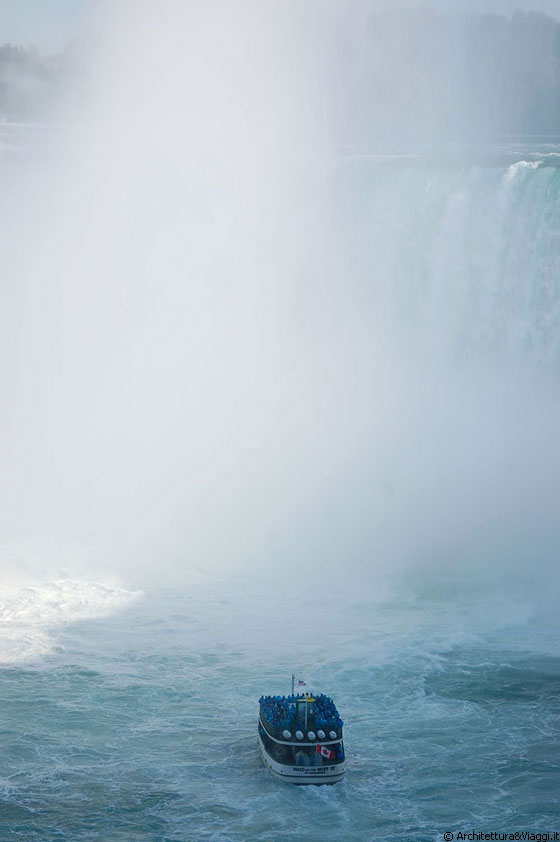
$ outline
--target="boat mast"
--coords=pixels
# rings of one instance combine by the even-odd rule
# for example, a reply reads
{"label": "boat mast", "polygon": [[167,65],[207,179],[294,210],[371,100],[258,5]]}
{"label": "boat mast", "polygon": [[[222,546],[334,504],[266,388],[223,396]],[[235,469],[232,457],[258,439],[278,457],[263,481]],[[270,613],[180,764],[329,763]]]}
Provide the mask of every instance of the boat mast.
{"label": "boat mast", "polygon": [[291,691],[291,695],[294,696],[295,682],[295,674],[292,673],[291,680],[291,687],[292,687]]}

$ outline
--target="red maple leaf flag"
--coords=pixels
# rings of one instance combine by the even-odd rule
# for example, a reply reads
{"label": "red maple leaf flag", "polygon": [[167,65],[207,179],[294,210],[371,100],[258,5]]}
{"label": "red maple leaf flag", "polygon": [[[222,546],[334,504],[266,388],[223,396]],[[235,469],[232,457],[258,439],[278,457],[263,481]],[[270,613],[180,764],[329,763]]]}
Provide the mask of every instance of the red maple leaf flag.
{"label": "red maple leaf flag", "polygon": [[329,759],[335,759],[335,752],[324,746],[317,744],[317,752],[321,754],[322,757]]}

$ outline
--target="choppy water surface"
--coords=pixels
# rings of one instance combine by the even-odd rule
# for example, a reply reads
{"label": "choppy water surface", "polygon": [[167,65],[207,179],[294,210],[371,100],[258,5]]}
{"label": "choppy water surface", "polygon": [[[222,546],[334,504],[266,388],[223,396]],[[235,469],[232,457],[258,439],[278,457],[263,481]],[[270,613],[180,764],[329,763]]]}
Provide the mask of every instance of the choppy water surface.
{"label": "choppy water surface", "polygon": [[[270,840],[308,838],[359,840],[436,840],[448,829],[553,831],[560,823],[560,666],[550,614],[545,608],[502,595],[463,597],[402,587],[367,598],[305,600],[279,596],[281,586],[198,585],[184,592],[127,593],[85,583],[58,582],[32,591],[12,591],[2,627],[3,641],[11,641],[11,660],[0,672],[3,761],[1,782],[0,837],[7,840]],[[346,723],[347,779],[333,788],[295,788],[276,782],[261,764],[255,742],[257,699],[262,692],[287,692],[293,666],[315,687],[333,695]],[[21,617],[30,597],[51,607],[47,615]],[[19,652],[10,637],[11,623],[19,625]]]}

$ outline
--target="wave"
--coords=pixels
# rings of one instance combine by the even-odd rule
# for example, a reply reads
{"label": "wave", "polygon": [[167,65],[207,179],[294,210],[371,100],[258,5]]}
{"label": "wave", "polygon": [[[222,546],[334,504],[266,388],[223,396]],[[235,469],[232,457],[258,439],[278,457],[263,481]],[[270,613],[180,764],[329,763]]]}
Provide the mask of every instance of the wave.
{"label": "wave", "polygon": [[0,664],[11,664],[33,661],[51,653],[56,645],[56,632],[62,627],[78,621],[109,616],[118,612],[141,597],[141,592],[112,587],[99,582],[60,579],[51,582],[33,586],[14,586],[0,588]]}

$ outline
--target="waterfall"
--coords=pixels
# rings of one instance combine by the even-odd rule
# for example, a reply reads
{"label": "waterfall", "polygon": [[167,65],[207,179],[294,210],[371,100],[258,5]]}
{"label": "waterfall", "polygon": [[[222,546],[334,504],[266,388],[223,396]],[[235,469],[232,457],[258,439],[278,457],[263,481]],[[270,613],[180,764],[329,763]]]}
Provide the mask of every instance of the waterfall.
{"label": "waterfall", "polygon": [[560,170],[555,166],[543,166],[541,161],[529,160],[501,167],[458,166],[365,161],[346,165],[340,179],[340,218],[344,236],[343,263],[347,257],[351,270],[344,280],[387,318],[407,332],[423,331],[424,339],[443,354],[463,357],[475,354],[533,363],[555,373],[560,363],[560,275],[558,269],[560,238],[558,219],[560,196]]}
{"label": "waterfall", "polygon": [[6,306],[2,309],[4,417],[1,543],[10,569],[51,567],[122,572],[125,587],[202,571],[309,568],[317,576],[352,567],[358,573],[429,564],[507,564],[513,553],[526,565],[534,549],[548,561],[556,553],[560,403],[557,385],[559,357],[558,178],[554,148],[488,165],[438,154],[337,159],[326,126],[321,92],[329,59],[328,38],[311,11],[293,3],[249,4],[240,16],[228,4],[205,7],[169,0],[169,17],[147,2],[106,5],[102,44],[96,46],[89,93],[72,119],[26,172],[12,154],[6,158],[8,189],[0,201]]}

